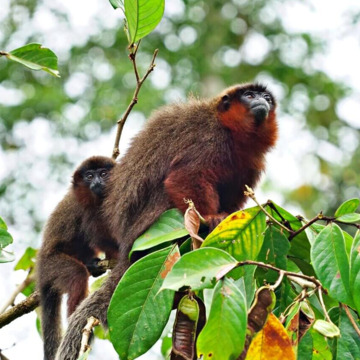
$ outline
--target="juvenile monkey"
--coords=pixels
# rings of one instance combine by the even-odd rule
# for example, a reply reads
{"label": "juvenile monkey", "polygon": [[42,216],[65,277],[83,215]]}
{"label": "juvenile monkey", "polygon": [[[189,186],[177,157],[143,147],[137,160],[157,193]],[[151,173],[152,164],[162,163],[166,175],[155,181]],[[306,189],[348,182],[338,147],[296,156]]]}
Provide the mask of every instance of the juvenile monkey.
{"label": "juvenile monkey", "polygon": [[109,179],[110,172],[114,169],[115,163],[111,158],[95,156],[84,161],[74,172],[71,188],[64,198],[58,205],[47,222],[42,245],[38,255],[37,268],[37,282],[40,293],[40,297],[42,328],[44,343],[44,355],[46,360],[53,360],[61,338],[61,325],[60,308],[62,294],[67,293],[68,297],[67,307],[69,316],[73,313],[78,304],[86,297],[88,290],[88,281],[89,275],[97,276],[103,273],[96,265],[98,252],[102,251],[106,253],[107,258],[118,258],[118,246],[116,242],[111,236],[101,211],[101,207],[105,194],[105,186]]}
{"label": "juvenile monkey", "polygon": [[81,331],[90,315],[94,316],[106,325],[107,308],[113,292],[116,286],[129,265],[128,254],[135,239],[140,235],[167,209],[176,207],[185,212],[187,205],[183,202],[184,198],[192,199],[197,209],[213,227],[228,214],[241,208],[245,201],[245,184],[254,187],[265,167],[265,155],[275,144],[277,137],[277,126],[275,113],[276,103],[274,97],[266,87],[259,84],[246,84],[230,87],[218,96],[209,100],[192,99],[188,103],[166,106],[155,112],[139,135],[135,137],[128,151],[115,169],[109,183],[109,191],[102,206],[112,235],[118,241],[120,253],[119,261],[102,287],[82,302],[71,317],[68,329],[57,353],[57,360],[76,360],[81,340]]}

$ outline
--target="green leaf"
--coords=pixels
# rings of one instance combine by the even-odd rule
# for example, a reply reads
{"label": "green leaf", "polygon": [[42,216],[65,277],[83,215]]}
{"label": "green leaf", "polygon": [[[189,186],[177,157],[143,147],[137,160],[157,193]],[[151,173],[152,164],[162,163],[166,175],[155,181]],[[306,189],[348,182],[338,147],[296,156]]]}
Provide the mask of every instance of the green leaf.
{"label": "green leaf", "polygon": [[310,360],[314,357],[312,357],[313,349],[313,340],[310,331],[308,331],[302,338],[299,343],[298,348],[298,360]]}
{"label": "green leaf", "polygon": [[[287,255],[289,251],[290,247],[290,243],[281,230],[273,226],[268,226],[265,232],[264,242],[258,257],[258,260],[282,269],[287,270]],[[268,271],[263,271],[266,275],[265,279],[269,282],[275,282],[278,278],[278,273],[269,269]]]}
{"label": "green leaf", "polygon": [[119,9],[124,9],[124,4],[122,0],[109,0],[110,4],[112,5],[114,9],[121,8]]}
{"label": "green leaf", "polygon": [[135,251],[140,251],[148,249],[156,246],[160,244],[174,240],[182,237],[188,235],[188,231],[184,228],[184,218],[181,212],[177,209],[171,209],[164,212],[154,224],[143,234],[134,242],[132,249],[129,256]]}
{"label": "green leaf", "polygon": [[0,249],[1,249],[7,246],[12,243],[13,243],[13,239],[9,232],[6,230],[2,228],[0,228]]}
{"label": "green leaf", "polygon": [[330,338],[340,336],[340,331],[338,327],[334,324],[324,320],[318,319],[318,321],[317,319],[313,325],[313,328],[321,334],[326,337]]}
{"label": "green leaf", "polygon": [[7,230],[8,229],[6,224],[4,220],[0,217],[0,229]]}
{"label": "green leaf", "polygon": [[209,234],[202,245],[202,247],[213,247],[225,250],[226,251],[239,261],[250,260],[256,260],[262,246],[264,237],[264,231],[266,227],[265,215],[259,207],[254,207],[241,211],[235,212],[228,217]]}
{"label": "green leaf", "polygon": [[30,268],[34,267],[35,263],[36,253],[37,255],[37,250],[33,248],[29,247],[25,250],[25,251],[23,255],[20,259],[16,265],[14,269],[17,270],[27,270]]}
{"label": "green leaf", "polygon": [[[341,336],[334,339],[335,345],[333,353],[335,359],[339,359],[356,360],[360,359],[360,340],[358,335],[345,312],[344,308],[333,308],[329,314],[334,322],[338,326],[340,330]],[[359,328],[359,321],[356,322],[357,316],[350,308],[349,310],[351,315],[355,321],[356,324]]]}
{"label": "green leaf", "polygon": [[309,332],[310,332],[312,337],[313,343],[313,353],[312,360],[333,360],[332,355],[327,342],[326,338],[312,328]]}
{"label": "green leaf", "polygon": [[346,223],[355,223],[360,222],[360,214],[354,213],[349,213],[344,215],[343,215],[337,218],[336,220]]}
{"label": "green leaf", "polygon": [[345,201],[343,204],[342,203],[336,211],[335,213],[335,217],[339,217],[346,214],[353,213],[356,211],[360,203],[360,200],[356,198]]}
{"label": "green leaf", "polygon": [[360,231],[358,231],[354,238],[353,243],[350,254],[350,286],[349,286],[355,305],[355,307],[360,315],[360,295],[359,297],[360,291]]}
{"label": "green leaf", "polygon": [[[305,231],[306,233],[310,244],[313,245],[315,239],[318,235],[325,227],[325,225],[317,224],[315,223],[305,229]],[[305,223],[304,224],[305,226]]]}
{"label": "green leaf", "polygon": [[162,17],[164,12],[165,0],[124,0],[125,10],[125,14],[128,26],[128,30],[130,41],[130,45],[138,41],[150,33],[157,26],[160,21]]}
{"label": "green leaf", "polygon": [[121,359],[134,359],[149,350],[152,345],[158,340],[166,324],[172,308],[172,304],[175,292],[169,291],[158,292],[166,275],[180,255],[177,246],[172,246],[147,255],[132,265],[126,272],[119,283],[112,297],[108,311],[108,321],[111,341]]}
{"label": "green leaf", "polygon": [[311,249],[311,258],[314,269],[317,276],[325,288],[329,291],[329,295],[338,301],[352,305],[353,303],[352,298],[349,293],[349,260],[346,252],[344,236],[338,225],[334,224],[330,224],[323,230],[322,230],[316,238]]}
{"label": "green leaf", "polygon": [[232,279],[226,278],[217,284],[215,290],[208,320],[204,328],[199,335],[197,343],[197,349],[198,357],[202,357],[203,360],[210,359],[223,360],[236,359],[243,349],[247,324],[247,310],[245,297],[236,285]]}
{"label": "green leaf", "polygon": [[238,262],[229,254],[221,250],[213,248],[200,248],[184,255],[176,263],[165,279],[161,289],[170,289],[176,291],[184,286],[189,286],[194,290],[200,290],[206,288],[213,288],[217,280],[218,280],[235,267]]}
{"label": "green leaf", "polygon": [[33,70],[42,70],[47,72],[56,77],[60,77],[58,69],[57,57],[50,49],[42,47],[42,44],[32,43],[16,49],[10,52],[5,55],[8,59],[19,63]]}

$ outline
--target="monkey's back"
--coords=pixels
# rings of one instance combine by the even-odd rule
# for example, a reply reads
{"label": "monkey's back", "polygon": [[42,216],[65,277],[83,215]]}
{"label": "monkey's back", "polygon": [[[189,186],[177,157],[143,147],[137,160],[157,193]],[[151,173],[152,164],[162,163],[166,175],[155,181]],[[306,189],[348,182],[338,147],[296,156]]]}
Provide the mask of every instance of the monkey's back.
{"label": "monkey's back", "polygon": [[153,113],[145,127],[133,140],[128,150],[114,171],[109,186],[109,191],[104,204],[105,217],[109,219],[113,236],[123,245],[130,247],[135,239],[164,211],[174,206],[170,203],[164,188],[164,181],[169,171],[175,167],[184,167],[185,172],[201,171],[204,167],[209,169],[221,166],[217,162],[231,161],[231,143],[229,131],[221,126],[210,103],[194,99],[185,104],[177,104],[165,106]]}

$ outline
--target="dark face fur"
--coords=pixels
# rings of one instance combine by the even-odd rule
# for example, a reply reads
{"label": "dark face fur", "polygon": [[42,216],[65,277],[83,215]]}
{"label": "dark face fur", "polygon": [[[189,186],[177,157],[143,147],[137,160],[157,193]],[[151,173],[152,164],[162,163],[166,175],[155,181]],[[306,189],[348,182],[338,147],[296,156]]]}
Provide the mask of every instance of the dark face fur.
{"label": "dark face fur", "polygon": [[83,173],[82,176],[83,181],[89,188],[94,194],[100,198],[103,198],[104,194],[104,190],[107,179],[109,175],[109,170],[105,168],[101,168],[99,169],[90,169]]}
{"label": "dark face fur", "polygon": [[97,202],[105,197],[105,186],[109,178],[111,170],[115,166],[115,162],[109,158],[97,156],[98,157],[93,157],[83,162],[74,173],[73,180],[73,189],[80,204],[87,205],[93,203],[93,201]]}
{"label": "dark face fur", "polygon": [[269,92],[263,91],[258,91],[251,89],[244,91],[240,96],[241,103],[245,104],[250,110],[250,111],[254,116],[255,121],[256,125],[260,125],[268,116],[270,110],[273,106],[273,101],[272,97]]}

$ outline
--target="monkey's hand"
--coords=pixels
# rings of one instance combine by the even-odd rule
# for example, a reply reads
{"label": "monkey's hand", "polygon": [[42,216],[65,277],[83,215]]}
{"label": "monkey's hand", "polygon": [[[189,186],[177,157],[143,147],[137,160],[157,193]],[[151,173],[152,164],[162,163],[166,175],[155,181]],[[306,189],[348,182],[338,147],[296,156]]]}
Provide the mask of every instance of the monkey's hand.
{"label": "monkey's hand", "polygon": [[219,214],[213,215],[205,215],[204,218],[209,228],[209,232],[210,232],[215,229],[215,227],[219,225],[229,214],[224,212]]}
{"label": "monkey's hand", "polygon": [[99,266],[98,263],[102,260],[98,258],[93,258],[90,262],[86,263],[87,270],[88,270],[90,274],[94,277],[97,277],[105,273],[106,271],[103,266]]}

